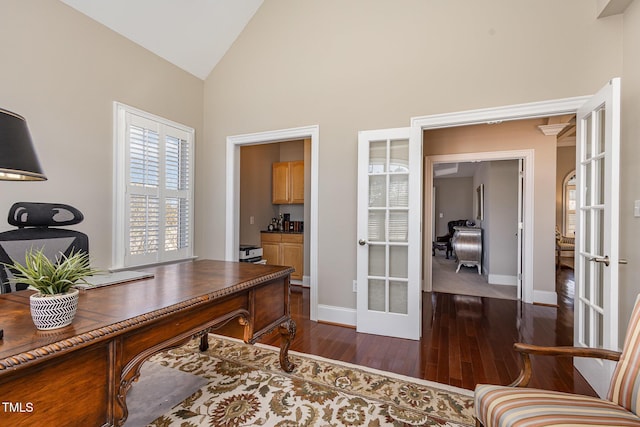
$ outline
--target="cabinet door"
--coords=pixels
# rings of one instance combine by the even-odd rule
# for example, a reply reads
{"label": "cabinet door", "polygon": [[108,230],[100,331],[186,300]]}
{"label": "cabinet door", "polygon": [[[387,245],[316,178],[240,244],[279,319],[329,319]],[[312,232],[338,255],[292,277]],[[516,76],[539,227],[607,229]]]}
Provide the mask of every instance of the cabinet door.
{"label": "cabinet door", "polygon": [[288,162],[281,162],[272,164],[272,204],[289,204],[290,190],[289,166]]}
{"label": "cabinet door", "polygon": [[291,274],[291,279],[302,279],[303,273],[303,245],[296,243],[281,243],[282,264],[286,266],[291,266],[295,268],[295,272]]}
{"label": "cabinet door", "polygon": [[304,161],[296,161],[294,162],[290,162],[290,203],[295,204],[304,204]]}
{"label": "cabinet door", "polygon": [[282,263],[280,259],[280,243],[270,243],[262,242],[263,255],[263,259],[265,259],[267,264],[272,265],[281,265]]}

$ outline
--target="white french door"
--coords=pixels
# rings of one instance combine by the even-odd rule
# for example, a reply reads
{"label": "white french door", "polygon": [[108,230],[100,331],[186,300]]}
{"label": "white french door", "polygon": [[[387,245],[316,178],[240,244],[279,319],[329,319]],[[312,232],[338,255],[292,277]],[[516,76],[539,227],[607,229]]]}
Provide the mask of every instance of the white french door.
{"label": "white french door", "polygon": [[[577,129],[576,155],[577,201],[577,221],[575,267],[574,342],[575,346],[604,348],[618,351],[618,267],[619,211],[620,79],[613,79],[578,110],[576,119]],[[604,396],[607,391],[615,362],[597,359],[576,358],[574,364],[599,395]]]}
{"label": "white french door", "polygon": [[362,332],[418,340],[421,335],[421,229],[422,169],[421,141],[411,140],[411,127],[358,132],[358,193],[357,290],[357,331]]}

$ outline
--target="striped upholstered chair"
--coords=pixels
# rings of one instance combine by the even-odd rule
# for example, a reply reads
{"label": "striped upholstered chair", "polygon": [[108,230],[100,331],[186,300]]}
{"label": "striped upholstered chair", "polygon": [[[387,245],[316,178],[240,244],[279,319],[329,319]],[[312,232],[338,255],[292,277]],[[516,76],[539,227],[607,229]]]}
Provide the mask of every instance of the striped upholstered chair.
{"label": "striped upholstered chair", "polygon": [[[475,391],[476,426],[494,427],[579,426],[640,426],[640,418],[638,414],[640,407],[640,297],[637,298],[629,325],[622,353],[608,350],[567,347],[542,347],[517,343],[514,348],[521,353],[523,360],[523,368],[518,379],[511,386],[477,385]],[[531,364],[528,354],[568,356],[593,357],[617,361],[607,399],[529,388],[525,388],[531,377]]]}

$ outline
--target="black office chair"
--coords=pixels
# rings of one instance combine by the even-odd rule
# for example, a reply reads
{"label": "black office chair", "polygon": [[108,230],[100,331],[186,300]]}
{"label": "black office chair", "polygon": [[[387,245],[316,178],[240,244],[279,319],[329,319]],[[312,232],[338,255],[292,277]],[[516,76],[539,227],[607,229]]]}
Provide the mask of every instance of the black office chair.
{"label": "black office chair", "polygon": [[10,209],[8,217],[8,223],[19,228],[0,233],[0,277],[0,293],[7,293],[28,288],[25,284],[13,283],[9,280],[12,276],[11,269],[4,264],[11,264],[15,261],[24,262],[26,253],[30,250],[42,250],[46,256],[52,260],[58,258],[62,252],[67,257],[73,252],[83,251],[89,253],[88,235],[78,231],[51,227],[52,226],[66,226],[80,223],[84,218],[83,214],[75,208],[65,204],[51,203],[17,202]]}
{"label": "black office chair", "polygon": [[450,258],[449,257],[453,252],[452,242],[451,241],[455,232],[455,226],[462,226],[466,225],[467,221],[463,219],[459,220],[449,221],[447,225],[448,227],[448,234],[441,236],[436,237],[433,247],[433,255],[435,255],[435,249],[441,249],[442,245],[445,249],[446,260]]}

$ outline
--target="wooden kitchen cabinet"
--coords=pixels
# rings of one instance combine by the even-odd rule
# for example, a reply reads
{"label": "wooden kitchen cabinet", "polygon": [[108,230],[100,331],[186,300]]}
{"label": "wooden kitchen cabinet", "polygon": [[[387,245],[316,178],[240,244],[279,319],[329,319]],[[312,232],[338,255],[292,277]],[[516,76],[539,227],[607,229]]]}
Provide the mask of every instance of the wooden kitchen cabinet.
{"label": "wooden kitchen cabinet", "polygon": [[291,233],[263,232],[261,235],[261,246],[263,250],[263,257],[269,265],[281,265],[294,267],[295,271],[291,275],[291,279],[302,280],[303,276],[303,263],[304,255],[303,234],[299,233]]}
{"label": "wooden kitchen cabinet", "polygon": [[282,162],[274,163],[272,167],[272,204],[304,204],[304,161],[294,161],[292,162]]}

